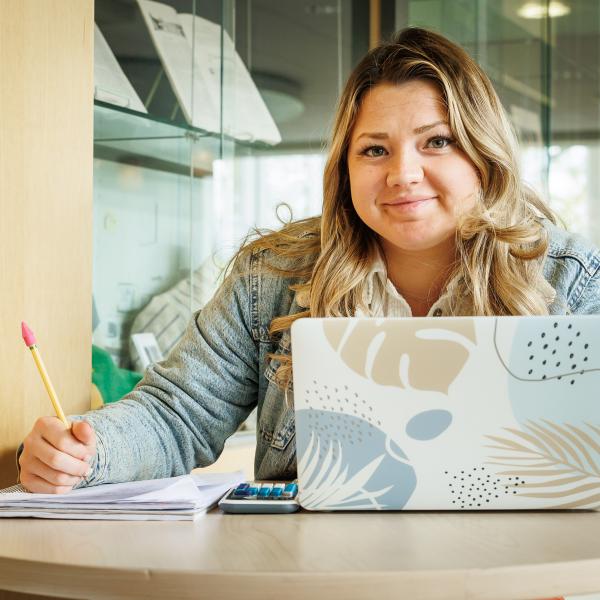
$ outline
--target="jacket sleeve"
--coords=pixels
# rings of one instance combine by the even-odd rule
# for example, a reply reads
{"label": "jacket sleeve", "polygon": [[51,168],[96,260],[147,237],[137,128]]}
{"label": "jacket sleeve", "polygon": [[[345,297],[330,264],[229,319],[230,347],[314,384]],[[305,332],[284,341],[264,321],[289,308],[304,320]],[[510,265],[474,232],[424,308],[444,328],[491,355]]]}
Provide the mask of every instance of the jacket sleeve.
{"label": "jacket sleeve", "polygon": [[257,403],[258,383],[258,348],[251,329],[251,277],[248,261],[237,264],[208,304],[194,315],[183,336],[165,360],[148,368],[143,378],[134,390],[118,402],[71,419],[85,419],[94,427],[97,438],[97,453],[92,462],[92,472],[82,485],[89,485],[176,476],[189,472],[193,467],[209,465],[218,458],[226,440],[239,426]]}

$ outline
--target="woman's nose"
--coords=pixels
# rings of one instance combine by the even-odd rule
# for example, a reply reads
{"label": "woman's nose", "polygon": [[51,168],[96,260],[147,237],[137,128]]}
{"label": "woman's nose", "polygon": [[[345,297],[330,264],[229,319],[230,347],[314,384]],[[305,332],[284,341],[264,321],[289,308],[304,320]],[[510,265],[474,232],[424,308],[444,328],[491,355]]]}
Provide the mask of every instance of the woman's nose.
{"label": "woman's nose", "polygon": [[423,166],[417,153],[409,151],[404,151],[391,157],[388,162],[389,168],[387,176],[387,184],[389,187],[410,185],[409,184],[421,182],[424,176]]}

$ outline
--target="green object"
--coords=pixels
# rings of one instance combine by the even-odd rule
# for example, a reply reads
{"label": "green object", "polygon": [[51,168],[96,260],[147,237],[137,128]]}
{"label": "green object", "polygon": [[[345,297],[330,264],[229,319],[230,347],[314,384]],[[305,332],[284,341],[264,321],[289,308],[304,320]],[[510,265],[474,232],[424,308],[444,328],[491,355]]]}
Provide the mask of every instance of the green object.
{"label": "green object", "polygon": [[114,363],[108,352],[96,346],[92,345],[92,383],[96,385],[102,397],[104,404],[112,403],[117,401],[132,390],[142,378],[142,374],[137,372],[119,368]]}

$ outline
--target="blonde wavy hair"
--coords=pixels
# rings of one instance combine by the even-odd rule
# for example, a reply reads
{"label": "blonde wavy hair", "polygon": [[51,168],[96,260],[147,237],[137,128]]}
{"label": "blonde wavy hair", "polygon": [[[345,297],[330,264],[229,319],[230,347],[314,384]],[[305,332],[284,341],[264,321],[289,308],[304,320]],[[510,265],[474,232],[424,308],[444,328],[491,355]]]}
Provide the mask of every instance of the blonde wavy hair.
{"label": "blonde wavy hair", "polygon": [[[421,28],[407,28],[369,52],[350,75],[339,101],[324,176],[322,216],[290,223],[279,231],[259,233],[258,237],[241,248],[238,256],[258,250],[270,250],[274,256],[291,260],[294,270],[273,267],[274,274],[302,281],[290,288],[297,292],[298,304],[306,310],[272,319],[271,334],[283,333],[297,318],[352,316],[361,305],[367,276],[379,244],[376,234],[363,223],[353,208],[347,162],[349,143],[363,97],[370,89],[382,83],[398,84],[417,79],[432,82],[437,86],[447,110],[449,125],[458,146],[469,158],[478,171],[481,185],[481,196],[476,208],[461,218],[456,234],[457,261],[447,280],[453,282],[450,312],[465,315],[547,315],[552,291],[541,274],[548,243],[542,219],[557,223],[554,215],[534,191],[521,181],[517,160],[517,143],[509,120],[489,79],[473,59],[460,47],[438,34]],[[283,388],[290,382],[291,356],[273,355],[279,362],[276,379]]]}

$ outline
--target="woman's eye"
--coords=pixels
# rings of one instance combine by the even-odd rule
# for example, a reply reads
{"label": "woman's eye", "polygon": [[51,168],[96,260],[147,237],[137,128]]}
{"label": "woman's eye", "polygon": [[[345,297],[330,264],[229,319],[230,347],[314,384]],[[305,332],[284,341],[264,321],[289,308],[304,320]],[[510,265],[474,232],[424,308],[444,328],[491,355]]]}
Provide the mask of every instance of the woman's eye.
{"label": "woman's eye", "polygon": [[442,136],[437,136],[428,140],[427,146],[436,149],[443,149],[445,148],[454,142],[454,140],[448,137]]}
{"label": "woman's eye", "polygon": [[362,154],[371,157],[377,157],[384,156],[386,152],[385,148],[381,146],[372,146],[367,148],[362,151]]}

